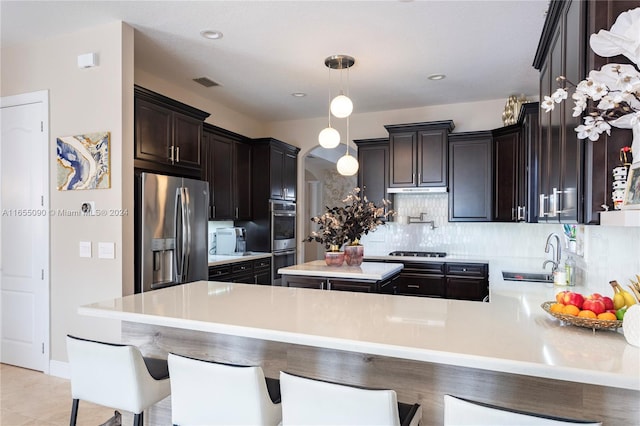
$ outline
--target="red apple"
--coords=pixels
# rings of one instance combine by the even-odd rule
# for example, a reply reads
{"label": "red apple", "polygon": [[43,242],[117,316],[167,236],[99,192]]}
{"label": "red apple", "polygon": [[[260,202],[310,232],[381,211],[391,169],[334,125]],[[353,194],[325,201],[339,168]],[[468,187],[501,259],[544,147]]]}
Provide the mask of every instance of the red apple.
{"label": "red apple", "polygon": [[611,298],[607,296],[603,296],[602,299],[605,305],[605,309],[608,311],[610,310],[614,310],[613,302]]}
{"label": "red apple", "polygon": [[601,299],[596,299],[588,297],[584,300],[582,308],[584,310],[588,310],[592,311],[597,315],[606,311],[604,301],[600,298]]}
{"label": "red apple", "polygon": [[564,304],[564,297],[566,293],[569,293],[569,291],[565,291],[567,290],[563,291],[562,291],[556,294],[556,301],[559,303]]}
{"label": "red apple", "polygon": [[580,293],[570,292],[568,292],[564,295],[563,302],[566,305],[573,305],[579,308],[580,309],[582,309],[584,298]]}

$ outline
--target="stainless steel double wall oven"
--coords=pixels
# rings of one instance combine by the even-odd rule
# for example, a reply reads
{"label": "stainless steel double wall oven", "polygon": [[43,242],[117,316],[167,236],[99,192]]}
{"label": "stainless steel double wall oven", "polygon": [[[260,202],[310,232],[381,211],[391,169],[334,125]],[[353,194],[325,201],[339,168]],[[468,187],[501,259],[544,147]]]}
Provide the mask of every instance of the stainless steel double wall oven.
{"label": "stainless steel double wall oven", "polygon": [[276,273],[279,268],[296,264],[296,204],[293,202],[274,200],[269,200],[271,251],[273,255],[272,264],[272,269],[273,285],[281,285],[281,275]]}

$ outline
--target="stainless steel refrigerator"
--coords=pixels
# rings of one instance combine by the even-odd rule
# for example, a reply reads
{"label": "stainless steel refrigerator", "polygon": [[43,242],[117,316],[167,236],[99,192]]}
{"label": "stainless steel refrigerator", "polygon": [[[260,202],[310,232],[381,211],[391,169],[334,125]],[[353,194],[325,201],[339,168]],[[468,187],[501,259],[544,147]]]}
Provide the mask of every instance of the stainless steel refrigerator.
{"label": "stainless steel refrigerator", "polygon": [[209,186],[207,182],[198,180],[142,172],[140,176],[139,196],[140,216],[137,222],[140,230],[139,272],[139,291],[143,292],[178,284],[208,279],[208,231],[207,212],[209,201]]}

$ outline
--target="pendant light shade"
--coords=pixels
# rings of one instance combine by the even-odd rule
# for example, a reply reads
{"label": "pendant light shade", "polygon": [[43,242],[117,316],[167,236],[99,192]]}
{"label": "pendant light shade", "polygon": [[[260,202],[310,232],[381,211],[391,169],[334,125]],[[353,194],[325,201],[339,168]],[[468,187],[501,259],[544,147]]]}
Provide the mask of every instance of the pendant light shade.
{"label": "pendant light shade", "polygon": [[340,136],[339,132],[335,129],[329,126],[320,132],[318,138],[319,144],[324,148],[331,149],[337,147],[340,143]]}
{"label": "pendant light shade", "polygon": [[337,169],[340,174],[346,176],[352,176],[356,174],[359,168],[359,164],[356,158],[351,155],[347,153],[343,156],[337,161]]}
{"label": "pendant light shade", "polygon": [[332,100],[330,106],[330,110],[333,115],[338,118],[343,118],[347,117],[352,113],[353,109],[353,104],[350,98],[341,93]]}

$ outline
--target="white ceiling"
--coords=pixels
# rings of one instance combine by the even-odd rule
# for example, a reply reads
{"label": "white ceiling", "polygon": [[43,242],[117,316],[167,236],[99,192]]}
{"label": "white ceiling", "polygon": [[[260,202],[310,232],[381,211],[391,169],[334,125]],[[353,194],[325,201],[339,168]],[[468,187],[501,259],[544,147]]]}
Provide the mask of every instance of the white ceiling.
{"label": "white ceiling", "polygon": [[[118,20],[126,22],[135,28],[135,66],[261,121],[273,121],[320,117],[326,115],[329,96],[329,72],[323,61],[328,55],[345,54],[355,57],[356,63],[349,71],[350,91],[355,113],[505,98],[513,94],[538,95],[538,74],[532,65],[548,5],[548,0],[474,1],[75,1],[1,1],[0,8],[0,34],[3,47],[50,37]],[[220,30],[225,36],[219,40],[206,40],[198,34],[205,29]],[[219,83],[219,87],[205,88],[191,80],[203,76]],[[339,71],[331,71],[333,95],[338,91]],[[442,72],[448,77],[441,81],[429,81],[426,76]],[[292,92],[305,92],[307,97],[293,98]]]}

